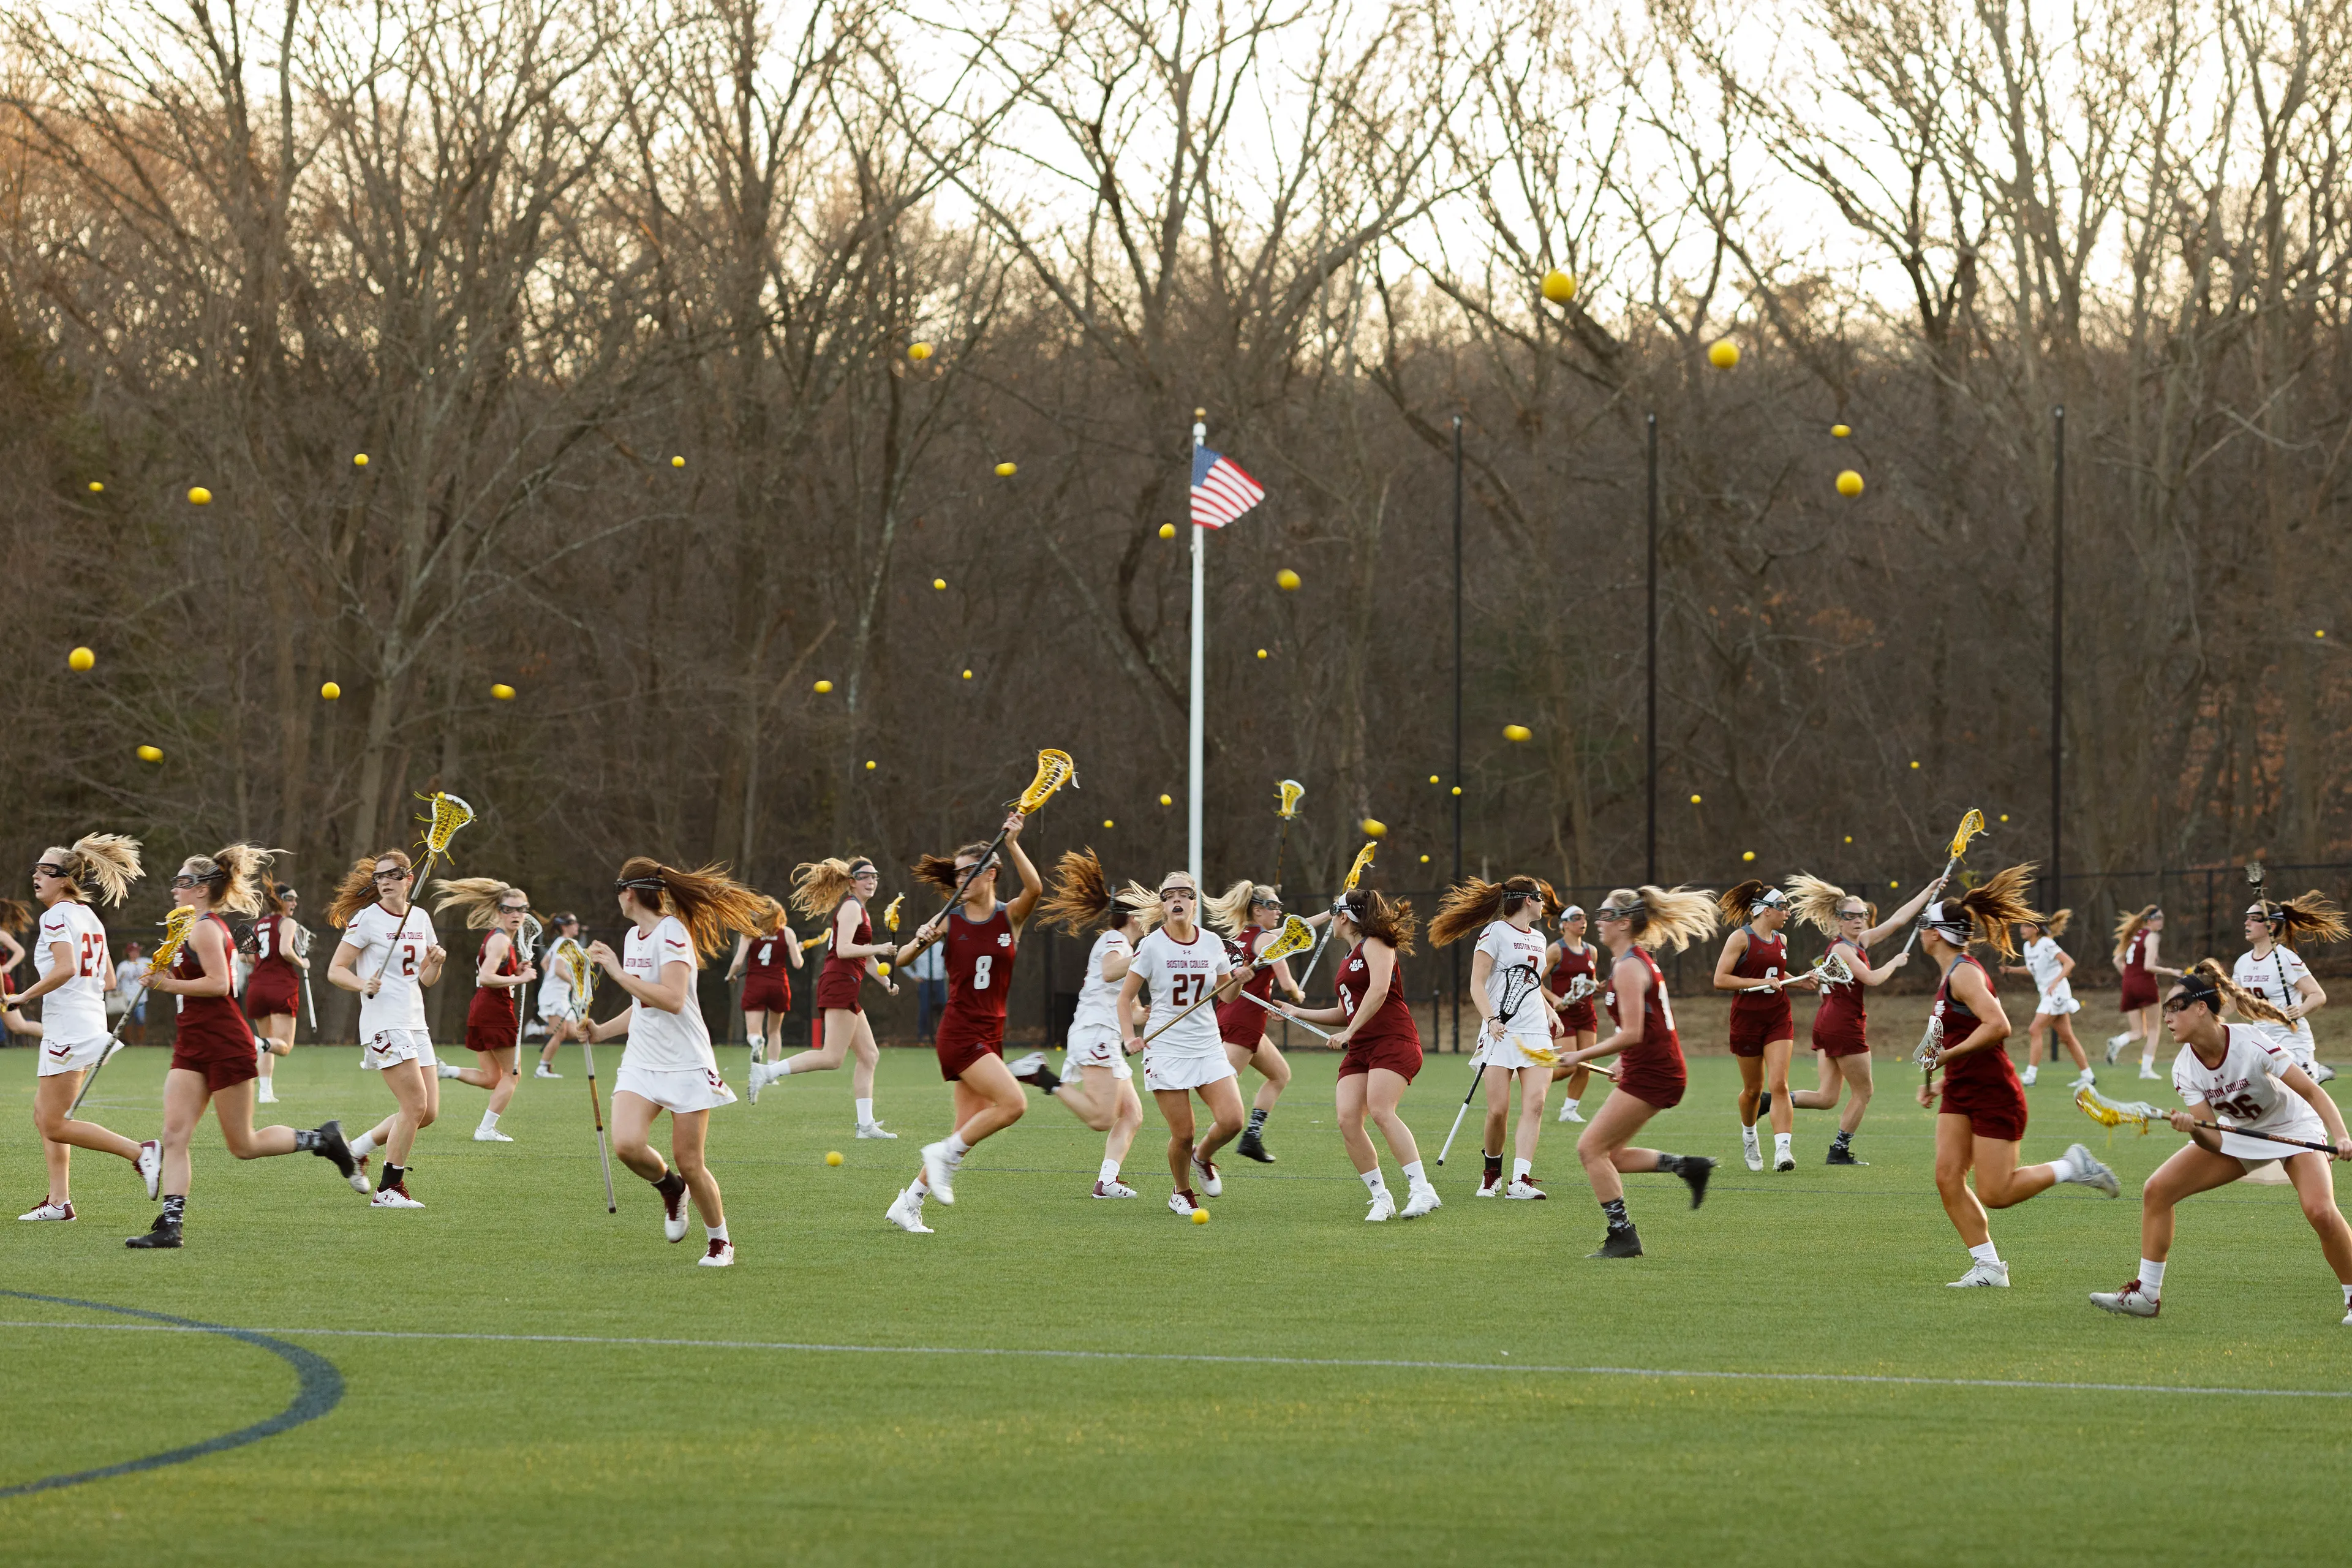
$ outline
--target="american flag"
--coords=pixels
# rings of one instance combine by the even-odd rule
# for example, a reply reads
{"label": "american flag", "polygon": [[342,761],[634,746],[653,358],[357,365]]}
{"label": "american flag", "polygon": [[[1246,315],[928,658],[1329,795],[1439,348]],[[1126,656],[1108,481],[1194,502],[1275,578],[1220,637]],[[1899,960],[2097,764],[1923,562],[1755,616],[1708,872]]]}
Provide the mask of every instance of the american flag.
{"label": "american flag", "polygon": [[1235,464],[1214,450],[1195,447],[1191,488],[1192,524],[1220,530],[1262,501],[1265,493],[1261,486]]}

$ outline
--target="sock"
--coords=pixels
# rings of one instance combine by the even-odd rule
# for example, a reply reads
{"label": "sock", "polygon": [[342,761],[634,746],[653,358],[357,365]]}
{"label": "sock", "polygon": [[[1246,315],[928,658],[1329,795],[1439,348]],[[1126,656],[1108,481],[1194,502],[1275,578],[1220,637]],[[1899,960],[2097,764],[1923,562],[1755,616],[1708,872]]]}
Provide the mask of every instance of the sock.
{"label": "sock", "polygon": [[1360,1173],[1360,1178],[1364,1183],[1369,1191],[1376,1194],[1385,1191],[1384,1178],[1380,1168],[1376,1166],[1372,1171]]}
{"label": "sock", "polygon": [[186,1194],[165,1194],[163,1198],[163,1218],[168,1223],[175,1226],[183,1224]]}
{"label": "sock", "polygon": [[1621,1198],[1602,1201],[1601,1205],[1606,1217],[1608,1229],[1613,1232],[1631,1227],[1631,1223],[1627,1215],[1624,1200]]}
{"label": "sock", "polygon": [[2107,1043],[2118,1050],[2133,1037],[2127,1030],[2114,1036],[2110,1037]]}
{"label": "sock", "polygon": [[2352,1310],[2352,1283],[2343,1286],[2347,1310]]}
{"label": "sock", "polygon": [[1266,1109],[1253,1107],[1249,1113],[1247,1131],[1254,1133],[1261,1131],[1270,1113]]}
{"label": "sock", "polygon": [[383,1168],[377,1190],[380,1192],[399,1187],[404,1180],[405,1167],[387,1163]]}
{"label": "sock", "polygon": [[2144,1258],[2139,1261],[2138,1279],[2144,1293],[2153,1298],[2160,1297],[2163,1279],[2167,1266],[2165,1262],[2150,1260]]}
{"label": "sock", "polygon": [[947,1157],[950,1166],[959,1166],[962,1159],[970,1151],[971,1145],[963,1141],[959,1133],[951,1132],[945,1142]]}
{"label": "sock", "polygon": [[781,1065],[771,1067],[772,1073],[776,1076],[790,1076],[795,1069],[795,1065],[801,1057],[797,1055],[784,1060]]}
{"label": "sock", "polygon": [[1402,1173],[1410,1184],[1416,1185],[1426,1184],[1426,1178],[1423,1163],[1417,1160],[1402,1165]]}
{"label": "sock", "polygon": [[2071,1182],[2078,1173],[2070,1152],[2063,1155],[2049,1163],[2057,1183]]}
{"label": "sock", "polygon": [[486,1110],[480,1124],[483,1129],[495,1130],[499,1123],[500,1113],[496,1110]]}
{"label": "sock", "polygon": [[1759,1134],[1757,1124],[1751,1122],[1743,1125],[1742,1130],[1743,1142],[1751,1145],[1758,1143]]}
{"label": "sock", "polygon": [[856,1100],[855,1105],[856,1121],[859,1126],[867,1126],[873,1124],[873,1100],[868,1098]]}
{"label": "sock", "polygon": [[1995,1247],[1990,1240],[1986,1243],[1971,1247],[1968,1249],[1974,1261],[1997,1268],[2001,1263]]}
{"label": "sock", "polygon": [[687,1184],[673,1168],[666,1171],[662,1176],[655,1180],[651,1184],[667,1198],[672,1194],[683,1192]]}
{"label": "sock", "polygon": [[1098,1172],[1098,1183],[1108,1184],[1116,1182],[1118,1178],[1121,1164],[1118,1161],[1106,1159],[1101,1163]]}
{"label": "sock", "polygon": [[1656,1171],[1662,1173],[1679,1173],[1682,1168],[1682,1157],[1675,1154],[1662,1152],[1657,1155]]}
{"label": "sock", "polygon": [[1569,1097],[1564,1100],[1563,1110],[1570,1112],[1578,1111],[1580,1105],[1580,1100],[1576,1097]]}
{"label": "sock", "polygon": [[1775,1133],[1775,1145],[1776,1154],[1786,1155],[1790,1153],[1792,1134],[1785,1133]]}
{"label": "sock", "polygon": [[726,1225],[722,1223],[714,1226],[706,1224],[706,1230],[709,1240],[725,1243],[730,1241]]}
{"label": "sock", "polygon": [[351,1152],[355,1160],[372,1153],[377,1147],[371,1131],[350,1141],[348,1145]]}
{"label": "sock", "polygon": [[1528,1175],[1531,1170],[1531,1161],[1514,1158],[1513,1163],[1513,1177],[1515,1181]]}
{"label": "sock", "polygon": [[316,1152],[319,1148],[321,1141],[318,1130],[299,1130],[295,1131],[295,1144],[297,1152]]}
{"label": "sock", "polygon": [[1499,1179],[1501,1173],[1501,1154],[1484,1154],[1484,1169],[1487,1176]]}
{"label": "sock", "polygon": [[1833,1141],[1833,1146],[1841,1148],[1849,1147],[1853,1135],[1853,1131],[1842,1128],[1837,1133]]}
{"label": "sock", "polygon": [[925,1177],[919,1173],[902,1195],[909,1196],[918,1205],[928,1195],[929,1190]]}

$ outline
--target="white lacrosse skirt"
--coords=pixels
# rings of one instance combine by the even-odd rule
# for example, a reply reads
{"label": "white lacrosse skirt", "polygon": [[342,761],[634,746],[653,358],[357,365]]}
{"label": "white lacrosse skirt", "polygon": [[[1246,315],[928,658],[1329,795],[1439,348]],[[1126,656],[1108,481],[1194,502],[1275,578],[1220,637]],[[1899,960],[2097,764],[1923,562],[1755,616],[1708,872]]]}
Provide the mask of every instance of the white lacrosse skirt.
{"label": "white lacrosse skirt", "polygon": [[1146,1086],[1153,1091],[1179,1091],[1197,1089],[1223,1079],[1239,1076],[1226,1057],[1221,1040],[1213,1046],[1213,1054],[1170,1050],[1159,1046],[1148,1047],[1143,1053]]}
{"label": "white lacrosse skirt", "polygon": [[1119,1031],[1115,1025],[1076,1025],[1071,1029],[1060,1076],[1070,1077],[1085,1068],[1108,1068],[1116,1079],[1132,1079],[1133,1072],[1127,1060]]}
{"label": "white lacrosse skirt", "polygon": [[428,1068],[436,1067],[437,1059],[426,1030],[389,1028],[377,1031],[364,1045],[361,1065],[364,1070],[382,1070],[401,1062],[413,1060]]}
{"label": "white lacrosse skirt", "polygon": [[[1517,1070],[1524,1068],[1548,1068],[1553,1064],[1532,1053],[1557,1054],[1559,1047],[1549,1035],[1511,1031],[1497,1041],[1482,1028],[1479,1035],[1480,1046],[1474,1057],[1474,1064],[1503,1070]],[[1566,1042],[1568,1048],[1575,1048],[1571,1038]]]}
{"label": "white lacrosse skirt", "polygon": [[716,1070],[699,1068],[664,1069],[635,1066],[624,1060],[614,1079],[614,1093],[628,1092],[674,1113],[688,1113],[706,1110],[733,1103],[738,1097]]}
{"label": "white lacrosse skirt", "polygon": [[2081,1011],[2081,1002],[2072,994],[2070,982],[2062,978],[2051,990],[2041,993],[2037,1000],[2036,1012],[2052,1016],[2069,1015]]}
{"label": "white lacrosse skirt", "polygon": [[99,1034],[79,1040],[47,1039],[43,1040],[37,1076],[44,1077],[88,1070],[98,1064],[109,1041],[108,1035]]}

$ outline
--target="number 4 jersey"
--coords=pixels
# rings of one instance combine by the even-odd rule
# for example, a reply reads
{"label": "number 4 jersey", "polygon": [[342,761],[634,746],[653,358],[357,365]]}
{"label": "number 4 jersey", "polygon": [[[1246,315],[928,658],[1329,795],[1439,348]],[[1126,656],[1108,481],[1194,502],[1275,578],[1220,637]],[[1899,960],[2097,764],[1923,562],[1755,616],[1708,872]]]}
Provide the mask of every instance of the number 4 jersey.
{"label": "number 4 jersey", "polygon": [[[1148,1036],[1200,1002],[1234,966],[1222,936],[1197,929],[1190,943],[1175,941],[1163,928],[1153,931],[1138,943],[1130,972],[1141,977],[1150,998],[1150,1015],[1145,1032]],[[1149,1050],[1158,1056],[1223,1059],[1223,1047],[1213,1007],[1202,1006],[1151,1040]]]}
{"label": "number 4 jersey", "polygon": [[377,902],[367,906],[352,917],[342,935],[341,943],[357,950],[352,971],[363,982],[382,973],[382,986],[373,997],[362,996],[359,1033],[363,1042],[388,1029],[426,1031],[427,1024],[418,977],[436,939],[428,914],[421,907],[410,906],[404,917],[394,916]]}

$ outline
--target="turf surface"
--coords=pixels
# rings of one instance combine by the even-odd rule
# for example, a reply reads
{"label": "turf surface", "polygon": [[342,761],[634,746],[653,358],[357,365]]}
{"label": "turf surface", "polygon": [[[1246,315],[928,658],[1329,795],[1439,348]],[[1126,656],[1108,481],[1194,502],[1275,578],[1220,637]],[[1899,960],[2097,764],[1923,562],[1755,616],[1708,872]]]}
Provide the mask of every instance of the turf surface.
{"label": "turf surface", "polygon": [[[606,1216],[574,1047],[562,1084],[526,1079],[499,1146],[471,1142],[480,1093],[453,1082],[414,1165],[423,1213],[373,1212],[308,1155],[238,1165],[201,1129],[185,1252],[126,1252],[153,1211],[121,1162],[78,1154],[74,1226],[4,1223],[0,1287],[267,1331],[327,1358],[345,1381],[341,1402],[318,1420],[187,1463],[0,1500],[0,1558],[25,1563],[619,1561],[669,1550],[698,1561],[1126,1563],[1463,1562],[2126,1563],[2210,1554],[2178,1521],[2231,1495],[2252,1503],[2263,1562],[2341,1562],[2351,1378],[2336,1289],[2286,1189],[2238,1185],[2185,1208],[2162,1319],[2114,1321],[2083,1300],[2128,1276],[2137,1253],[2135,1184],[2179,1139],[2109,1136],[2074,1111],[2058,1072],[2034,1089],[2028,1160],[2087,1141],[2126,1178],[2123,1202],[2065,1187],[1993,1218],[2015,1287],[1948,1291],[1967,1262],[1932,1194],[1929,1119],[1907,1100],[1913,1074],[1884,1052],[1859,1171],[1821,1165],[1832,1118],[1801,1113],[1797,1173],[1753,1175],[1738,1165],[1729,1059],[1696,1057],[1691,1097],[1644,1142],[1726,1160],[1706,1208],[1691,1214],[1671,1178],[1634,1178],[1630,1201],[1652,1256],[1632,1264],[1586,1261],[1601,1228],[1563,1128],[1546,1122],[1546,1205],[1474,1201],[1475,1148],[1458,1143],[1438,1215],[1371,1227],[1331,1123],[1331,1057],[1307,1054],[1269,1132],[1276,1166],[1233,1161],[1207,1226],[1170,1215],[1156,1112],[1127,1166],[1141,1201],[1087,1197],[1101,1140],[1050,1103],[975,1153],[933,1237],[903,1236],[880,1217],[948,1104],[927,1052],[887,1051],[877,1100],[900,1143],[851,1141],[846,1073],[814,1076],[715,1114],[711,1150],[741,1259],[731,1272],[693,1268],[702,1236],[666,1247],[650,1191],[622,1171],[620,1215]],[[12,1295],[0,1298],[0,1489],[203,1442],[274,1416],[297,1397],[296,1370],[265,1346]],[[278,1068],[283,1121],[365,1125],[389,1103],[350,1049],[304,1047]],[[0,1055],[0,1163],[26,1207],[42,1183],[29,1118],[33,1052]],[[163,1053],[142,1050],[110,1067],[91,1114],[134,1135],[156,1124]],[[1468,1074],[1438,1058],[1406,1102],[1433,1158]],[[1687,1036],[1719,1035],[1708,1008],[1685,1005]],[[1895,1005],[1881,1034],[1907,1040],[1917,1023]]]}

